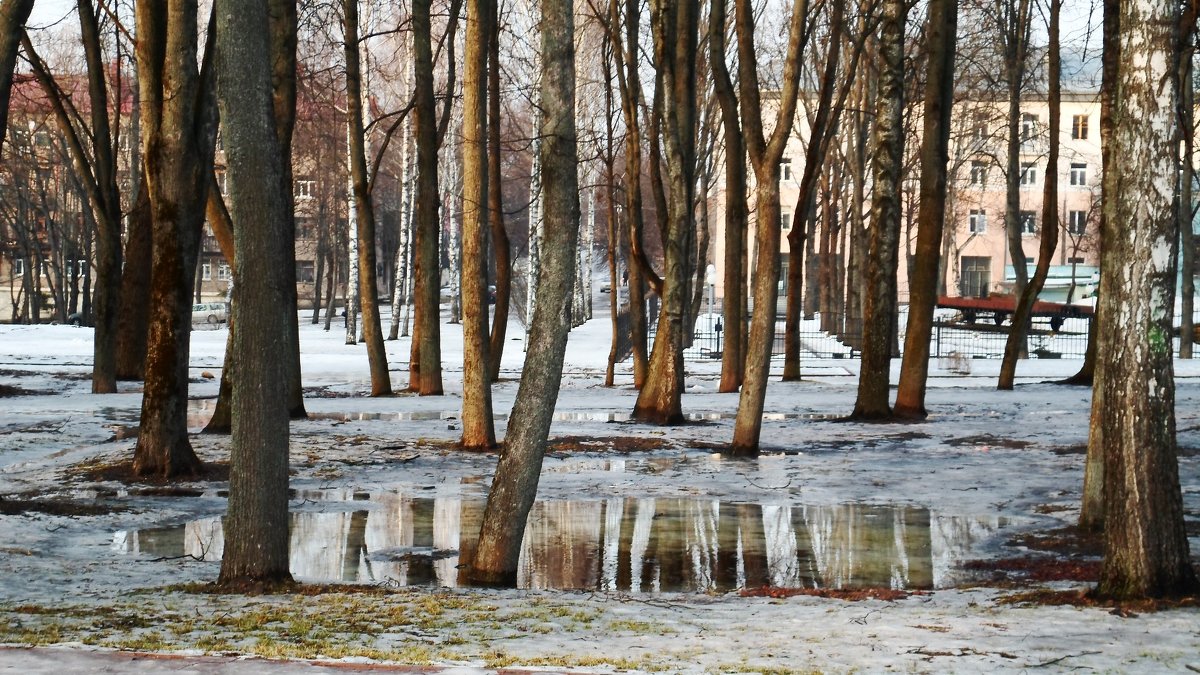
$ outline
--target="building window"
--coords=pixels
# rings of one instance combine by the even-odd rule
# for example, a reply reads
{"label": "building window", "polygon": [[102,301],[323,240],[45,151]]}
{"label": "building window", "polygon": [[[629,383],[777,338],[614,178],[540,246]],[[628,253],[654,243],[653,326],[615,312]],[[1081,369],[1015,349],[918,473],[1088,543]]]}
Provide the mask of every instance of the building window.
{"label": "building window", "polygon": [[1072,119],[1072,139],[1079,140],[1086,140],[1088,137],[1088,129],[1089,115],[1074,115]]}
{"label": "building window", "polygon": [[227,281],[231,279],[231,270],[229,265],[225,263],[221,263],[218,268],[217,279],[220,281]]}
{"label": "building window", "polygon": [[982,141],[988,137],[988,126],[986,113],[981,111],[975,113],[972,133],[976,140]]}
{"label": "building window", "polygon": [[1078,265],[1081,264],[1085,264],[1086,260],[1082,257],[1070,257],[1066,260],[1068,264]]}
{"label": "building window", "polygon": [[1021,234],[1028,235],[1036,234],[1036,214],[1032,211],[1020,211],[1018,218]]}
{"label": "building window", "polygon": [[202,263],[202,270],[201,277],[203,281],[210,281],[212,278],[212,268],[211,263]]}
{"label": "building window", "polygon": [[960,295],[964,297],[987,297],[990,280],[990,257],[964,256],[961,258],[960,273]]}
{"label": "building window", "polygon": [[782,253],[780,255],[780,274],[777,286],[777,294],[784,297],[787,293],[788,287],[788,277],[789,261],[788,257]]}
{"label": "building window", "polygon": [[1036,163],[1022,163],[1021,168],[1020,185],[1025,186],[1032,186],[1036,184],[1037,180],[1037,170]]}
{"label": "building window", "polygon": [[971,210],[969,214],[968,230],[972,233],[981,233],[986,231],[986,212],[983,210]]}
{"label": "building window", "polygon": [[311,240],[316,238],[316,224],[314,219],[309,217],[297,217],[296,222],[296,235],[298,239],[305,240]]}
{"label": "building window", "polygon": [[295,197],[299,199],[306,199],[313,198],[315,195],[316,184],[314,180],[295,180]]}
{"label": "building window", "polygon": [[227,173],[224,171],[218,171],[216,174],[216,179],[220,194],[223,196],[228,196],[228,190]]}
{"label": "building window", "polygon": [[1087,163],[1071,163],[1069,181],[1071,186],[1087,186]]}
{"label": "building window", "polygon": [[789,181],[793,180],[791,161],[789,158],[783,158],[780,163],[780,181]]}
{"label": "building window", "polygon": [[16,258],[12,260],[12,276],[17,277],[24,276],[25,270],[25,260],[20,258]]}
{"label": "building window", "polygon": [[315,279],[315,274],[314,261],[306,260],[296,261],[296,281],[299,283],[314,283]]}
{"label": "building window", "polygon": [[1029,142],[1034,140],[1037,136],[1038,116],[1027,113],[1022,115],[1021,122],[1021,138],[1023,142]]}
{"label": "building window", "polygon": [[1081,235],[1085,234],[1086,230],[1087,212],[1080,210],[1071,210],[1068,215],[1068,233],[1075,235]]}
{"label": "building window", "polygon": [[981,185],[986,182],[987,172],[987,166],[984,161],[975,160],[971,162],[970,177],[970,183],[973,185]]}
{"label": "building window", "polygon": [[781,212],[780,219],[780,225],[782,231],[789,231],[792,226],[792,214],[788,212]]}

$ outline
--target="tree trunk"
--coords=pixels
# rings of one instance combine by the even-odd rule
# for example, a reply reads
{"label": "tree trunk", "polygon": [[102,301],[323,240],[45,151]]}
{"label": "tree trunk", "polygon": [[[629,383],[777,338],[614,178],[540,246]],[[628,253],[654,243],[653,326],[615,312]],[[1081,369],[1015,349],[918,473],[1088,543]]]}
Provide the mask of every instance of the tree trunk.
{"label": "tree trunk", "polygon": [[378,288],[376,270],[376,239],[373,202],[368,183],[360,54],[358,11],[358,0],[344,0],[345,49],[347,94],[347,118],[350,131],[350,158],[352,187],[354,192],[358,231],[358,261],[363,339],[366,344],[371,378],[371,396],[391,396],[392,392],[378,303]]}
{"label": "tree trunk", "polygon": [[924,125],[921,149],[921,177],[916,259],[910,284],[908,321],[894,414],[898,418],[921,419],[926,418],[925,397],[929,366],[934,306],[937,300],[947,195],[947,169],[955,77],[954,64],[957,40],[958,0],[933,0],[929,6],[927,24],[928,57],[924,106]]}
{"label": "tree trunk", "polygon": [[294,181],[292,162],[292,142],[296,119],[297,75],[297,3],[293,0],[268,0],[268,29],[270,33],[272,102],[272,111],[283,164],[281,179],[285,207],[283,215],[284,241],[283,279],[285,284],[286,320],[283,325],[287,335],[287,398],[288,414],[291,419],[306,419],[307,414],[304,404],[299,338],[299,314],[296,272]]}
{"label": "tree trunk", "polygon": [[278,356],[290,347],[291,335],[278,327],[297,320],[294,313],[289,317],[288,295],[294,293],[295,283],[289,288],[287,227],[290,187],[284,180],[284,160],[270,95],[272,50],[267,28],[267,1],[217,0],[218,71],[223,125],[227,140],[232,215],[238,225],[234,231],[237,260],[244,262],[240,270],[254,269],[252,274],[237,273],[232,307],[234,372],[229,508],[224,521],[225,542],[219,581],[222,585],[290,582],[288,520],[288,473],[289,435],[288,400],[290,360]]}
{"label": "tree trunk", "polygon": [[1112,156],[1123,158],[1110,168],[1116,192],[1105,192],[1105,246],[1100,284],[1100,358],[1107,365],[1099,386],[1103,388],[1101,423],[1105,442],[1104,478],[1106,551],[1096,596],[1118,599],[1185,596],[1198,590],[1197,580],[1189,559],[1178,472],[1173,371],[1172,326],[1176,277],[1175,250],[1178,243],[1178,218],[1174,201],[1178,163],[1177,71],[1177,34],[1178,4],[1167,0],[1125,0],[1120,3],[1121,44],[1113,106]]}
{"label": "tree trunk", "polygon": [[698,37],[699,6],[695,3],[669,4],[652,1],[652,31],[655,41],[655,53],[661,55],[658,67],[663,86],[663,128],[667,155],[666,166],[670,185],[663,238],[664,266],[658,327],[645,381],[634,407],[633,419],[659,424],[675,424],[683,421],[681,398],[684,385],[683,337],[689,301],[690,264],[695,235],[694,204],[696,164],[696,72],[695,55]]}
{"label": "tree trunk", "polygon": [[[1104,383],[1107,364],[1099,358],[1101,338],[1099,330],[1105,303],[1097,302],[1095,314],[1089,326],[1088,348],[1081,371],[1066,381],[1075,384],[1092,384],[1093,394],[1079,524],[1083,531],[1096,532],[1102,530],[1105,520],[1105,448],[1103,432]],[[1117,89],[1118,65],[1123,44],[1119,38],[1121,17],[1120,0],[1103,0],[1103,36],[1100,128],[1102,156],[1102,194],[1116,194],[1113,166],[1113,138],[1115,129],[1114,102]],[[1100,264],[1103,271],[1107,254],[1108,209],[1102,207],[1100,222]]]}
{"label": "tree trunk", "polygon": [[1194,165],[1195,147],[1194,123],[1195,89],[1194,85],[1195,17],[1193,17],[1185,36],[1181,36],[1180,80],[1180,126],[1182,130],[1181,182],[1178,214],[1181,240],[1180,270],[1181,282],[1181,312],[1179,358],[1193,359],[1194,328],[1195,282],[1196,267],[1194,226],[1193,222],[1195,169]]}
{"label": "tree trunk", "polygon": [[569,325],[570,283],[574,275],[580,211],[575,127],[575,81],[573,4],[565,0],[542,0],[541,45],[542,70],[541,107],[543,120],[540,132],[542,163],[545,173],[545,254],[540,278],[539,303],[531,326],[528,353],[510,420],[508,437],[495,474],[483,518],[478,547],[471,564],[471,578],[480,583],[513,585],[515,578],[527,516],[534,501],[547,438],[559,390]]}
{"label": "tree trunk", "polygon": [[443,391],[441,368],[440,329],[440,287],[438,236],[438,141],[433,82],[433,67],[430,19],[430,0],[412,0],[412,18],[415,92],[413,113],[417,151],[417,176],[414,213],[416,288],[414,294],[415,323],[409,389],[421,395],[441,395]]}
{"label": "tree trunk", "polygon": [[133,462],[135,475],[171,477],[197,474],[201,467],[188,441],[186,424],[192,290],[206,195],[212,168],[216,122],[211,65],[214,31],[210,28],[203,69],[197,73],[196,5],[194,0],[172,0],[164,6],[140,4],[136,7],[141,118],[144,126],[143,149],[153,222],[153,256],[150,291],[150,317],[140,431]]}
{"label": "tree trunk", "polygon": [[500,76],[499,38],[500,30],[498,11],[499,2],[491,2],[490,8],[488,51],[488,214],[495,265],[496,283],[495,301],[488,353],[489,357],[489,379],[493,382],[498,381],[505,344],[511,304],[512,280],[512,258],[510,241],[506,230],[503,210],[502,171]]}
{"label": "tree trunk", "polygon": [[730,453],[736,455],[754,455],[758,453],[763,413],[776,325],[781,234],[779,193],[780,163],[791,132],[798,99],[803,35],[809,7],[807,0],[800,0],[793,5],[786,58],[774,129],[769,138],[764,135],[754,34],[755,25],[751,3],[739,1],[735,7],[735,23],[738,40],[739,82],[743,132],[756,180],[757,260],[753,281],[754,307],[750,327],[744,381],[741,389]]}
{"label": "tree trunk", "polygon": [[126,263],[122,272],[121,311],[119,315],[116,363],[116,375],[119,380],[140,380],[144,378],[149,315],[149,292],[152,255],[152,215],[150,209],[148,184],[142,168],[134,207],[128,218],[124,258]]}
{"label": "tree trunk", "polygon": [[24,31],[24,25],[34,5],[34,0],[0,0],[0,146],[2,148],[8,126],[7,121],[11,88],[21,36]]}
{"label": "tree trunk", "polygon": [[1039,252],[1034,275],[1021,294],[1013,315],[1001,366],[997,389],[1009,391],[1013,388],[1017,361],[1027,349],[1027,334],[1030,328],[1033,306],[1047,278],[1051,261],[1059,242],[1058,185],[1059,132],[1061,127],[1061,61],[1059,39],[1059,18],[1062,0],[1049,0],[1048,96],[1049,100],[1048,159],[1044,182]]}
{"label": "tree trunk", "polygon": [[738,102],[725,57],[726,0],[713,0],[710,15],[709,36],[709,60],[713,78],[713,91],[720,107],[725,148],[725,193],[724,235],[725,253],[723,276],[724,295],[722,301],[724,340],[722,347],[722,364],[719,391],[725,393],[737,391],[744,381],[745,357],[744,331],[747,281],[743,271],[748,223],[746,152],[738,115]]}
{"label": "tree trunk", "polygon": [[487,66],[492,2],[485,0],[467,0],[466,42],[463,88],[463,306],[464,361],[463,366],[462,445],[465,450],[488,450],[496,445],[492,401],[488,333],[487,273],[488,197],[489,176],[488,171]]}
{"label": "tree trunk", "polygon": [[[1008,90],[1007,139],[1005,182],[1006,189],[1005,228],[1009,256],[1014,269],[1013,296],[1020,298],[1028,282],[1027,259],[1022,246],[1022,228],[1020,220],[1020,190],[1021,167],[1020,157],[1021,135],[1021,99],[1026,73],[1026,63],[1031,25],[1031,10],[1032,0],[1007,0],[1000,20],[1005,53],[1005,70]],[[1020,358],[1027,358],[1027,346],[1023,338],[1018,345]]]}
{"label": "tree trunk", "polygon": [[879,96],[876,109],[877,119],[874,138],[873,186],[870,247],[866,263],[866,291],[864,299],[864,331],[858,393],[852,417],[858,419],[882,419],[890,416],[889,397],[890,363],[892,356],[893,319],[896,312],[896,279],[900,218],[900,183],[903,164],[904,135],[903,124],[904,92],[904,31],[906,6],[903,0],[884,0],[880,42]]}

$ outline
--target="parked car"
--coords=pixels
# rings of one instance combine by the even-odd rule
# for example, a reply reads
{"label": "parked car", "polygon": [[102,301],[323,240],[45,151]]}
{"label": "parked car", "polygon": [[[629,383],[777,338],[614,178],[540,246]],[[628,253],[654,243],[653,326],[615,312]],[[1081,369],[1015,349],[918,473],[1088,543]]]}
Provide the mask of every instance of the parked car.
{"label": "parked car", "polygon": [[213,326],[227,322],[228,314],[227,303],[219,302],[201,303],[193,305],[192,316],[192,324],[207,324]]}

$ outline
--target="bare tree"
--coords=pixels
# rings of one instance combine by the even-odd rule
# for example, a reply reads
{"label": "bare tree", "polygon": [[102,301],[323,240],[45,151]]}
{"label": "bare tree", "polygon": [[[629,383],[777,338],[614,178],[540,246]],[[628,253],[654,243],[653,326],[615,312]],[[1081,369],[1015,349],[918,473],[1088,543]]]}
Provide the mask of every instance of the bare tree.
{"label": "bare tree", "polygon": [[542,166],[544,170],[545,235],[537,305],[530,330],[530,343],[510,421],[504,450],[498,463],[482,522],[478,548],[471,563],[470,576],[478,582],[511,585],[515,582],[523,535],[530,508],[535,500],[540,470],[559,388],[569,326],[571,281],[574,277],[579,226],[578,158],[575,128],[575,76],[573,3],[568,0],[542,0],[541,148]]}
{"label": "bare tree", "polygon": [[[695,233],[694,204],[696,168],[696,60],[699,20],[699,3],[668,3],[656,0],[651,3],[656,66],[661,85],[656,88],[656,97],[662,100],[662,136],[665,140],[667,178],[670,189],[665,209],[659,209],[659,216],[667,221],[659,224],[663,233],[664,269],[660,296],[662,303],[646,378],[634,407],[634,419],[662,424],[674,424],[682,421],[681,396],[684,384],[683,335],[689,303],[690,266]],[[652,160],[658,155],[652,147]]]}
{"label": "bare tree", "polygon": [[376,251],[375,210],[367,171],[362,82],[358,11],[358,0],[344,0],[343,7],[347,97],[347,122],[349,126],[349,141],[351,176],[358,237],[358,260],[363,339],[366,344],[371,376],[371,396],[386,396],[392,393],[378,304],[378,287],[376,269]]}
{"label": "bare tree", "polygon": [[289,317],[287,294],[294,292],[294,281],[289,290],[287,226],[291,189],[285,181],[285,151],[277,135],[271,85],[272,41],[268,26],[268,1],[216,0],[217,74],[227,153],[236,256],[242,263],[234,286],[232,351],[235,381],[232,390],[232,435],[229,507],[224,523],[225,543],[219,582],[225,585],[253,583],[267,585],[290,581],[287,492],[289,440],[288,399],[290,361],[278,356],[289,349],[290,335],[277,327],[297,320],[294,313]]}
{"label": "bare tree", "polygon": [[134,457],[134,471],[139,475],[179,476],[196,474],[201,468],[188,440],[186,422],[192,291],[202,218],[213,161],[216,121],[212,64],[214,32],[210,27],[203,68],[197,71],[198,44],[196,0],[170,0],[165,3],[139,3],[136,7],[140,101],[143,130],[143,150],[153,223],[153,259],[150,290],[150,318],[140,430]]}
{"label": "bare tree", "polygon": [[896,274],[901,213],[900,188],[904,146],[903,114],[904,106],[904,31],[907,8],[905,0],[884,0],[880,40],[879,97],[877,102],[875,127],[870,245],[866,268],[866,291],[864,299],[864,330],[858,393],[852,417],[859,419],[877,419],[890,417],[889,394],[890,366],[896,304]]}
{"label": "bare tree", "polygon": [[1105,211],[1099,299],[1099,357],[1106,366],[1096,386],[1104,391],[1092,404],[1101,406],[1104,446],[1105,556],[1096,595],[1119,599],[1184,596],[1196,592],[1198,585],[1189,557],[1179,480],[1176,440],[1172,336],[1178,238],[1176,204],[1178,156],[1177,76],[1179,4],[1171,0],[1120,0],[1120,47],[1113,98],[1112,156],[1122,158],[1110,168],[1112,175],[1105,187]]}
{"label": "bare tree", "polygon": [[755,176],[756,206],[757,258],[753,286],[754,311],[751,321],[744,377],[735,424],[731,453],[741,455],[757,455],[775,331],[780,261],[779,251],[781,235],[779,186],[781,170],[780,163],[791,131],[799,94],[800,58],[804,46],[809,7],[808,0],[800,0],[793,5],[783,80],[774,127],[768,137],[764,132],[752,3],[747,0],[737,0],[735,7],[735,23],[738,40],[739,84],[742,110],[741,122],[746,145]]}
{"label": "bare tree", "polygon": [[1044,285],[1054,253],[1059,243],[1058,194],[1058,160],[1060,152],[1061,102],[1061,61],[1059,27],[1062,0],[1049,0],[1048,30],[1049,36],[1048,59],[1049,139],[1048,158],[1043,193],[1041,230],[1038,256],[1034,276],[1021,292],[1013,315],[1004,353],[998,384],[999,390],[1011,390],[1014,383],[1017,361],[1025,350],[1027,336],[1030,328],[1033,306]]}
{"label": "bare tree", "polygon": [[9,107],[10,91],[13,78],[21,35],[26,21],[34,5],[34,0],[0,0],[0,147],[3,143],[8,126],[7,121]]}
{"label": "bare tree", "polygon": [[462,428],[462,444],[465,449],[490,449],[496,445],[491,395],[490,374],[486,261],[489,212],[488,205],[489,169],[487,157],[488,137],[488,88],[487,65],[494,0],[467,0],[463,117],[463,332],[464,340]]}
{"label": "bare tree", "polygon": [[928,56],[924,103],[924,125],[921,149],[921,196],[918,217],[917,256],[910,279],[910,297],[907,329],[894,415],[903,418],[922,418],[926,417],[925,396],[929,365],[933,312],[938,293],[939,263],[944,231],[947,191],[947,169],[954,91],[958,9],[958,0],[932,0],[928,8],[927,29]]}

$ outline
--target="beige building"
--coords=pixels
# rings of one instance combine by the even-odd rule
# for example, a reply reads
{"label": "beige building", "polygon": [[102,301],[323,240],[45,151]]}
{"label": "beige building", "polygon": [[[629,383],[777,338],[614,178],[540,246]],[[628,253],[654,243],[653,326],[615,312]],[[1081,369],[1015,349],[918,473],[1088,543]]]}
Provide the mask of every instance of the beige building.
{"label": "beige building", "polygon": [[[1007,101],[965,102],[956,105],[951,140],[945,239],[942,244],[945,294],[977,297],[1011,290],[1014,274],[1005,236],[1005,186],[1007,135]],[[1071,93],[1063,96],[1058,168],[1060,242],[1054,256],[1043,299],[1065,300],[1074,279],[1073,300],[1083,295],[1080,287],[1096,272],[1101,160],[1098,93]],[[1036,262],[1042,217],[1043,189],[1049,151],[1048,101],[1031,98],[1022,104],[1020,159],[1020,223],[1024,251],[1030,271]],[[788,240],[804,165],[809,129],[802,110],[785,153],[781,170],[782,252],[788,252]],[[907,301],[908,290],[906,257],[915,250],[917,194],[919,171],[915,163],[920,139],[908,138],[898,286],[901,303]],[[719,170],[709,196],[717,297],[723,297],[725,181]],[[842,195],[834,218],[846,219],[851,212],[850,176],[843,175],[830,181],[831,186],[840,184]],[[849,246],[846,227],[838,227],[830,253],[839,256],[844,264]],[[869,222],[870,179],[868,174],[866,196],[860,208]],[[753,204],[748,263],[754,269]],[[780,281],[781,296],[787,281]]]}

